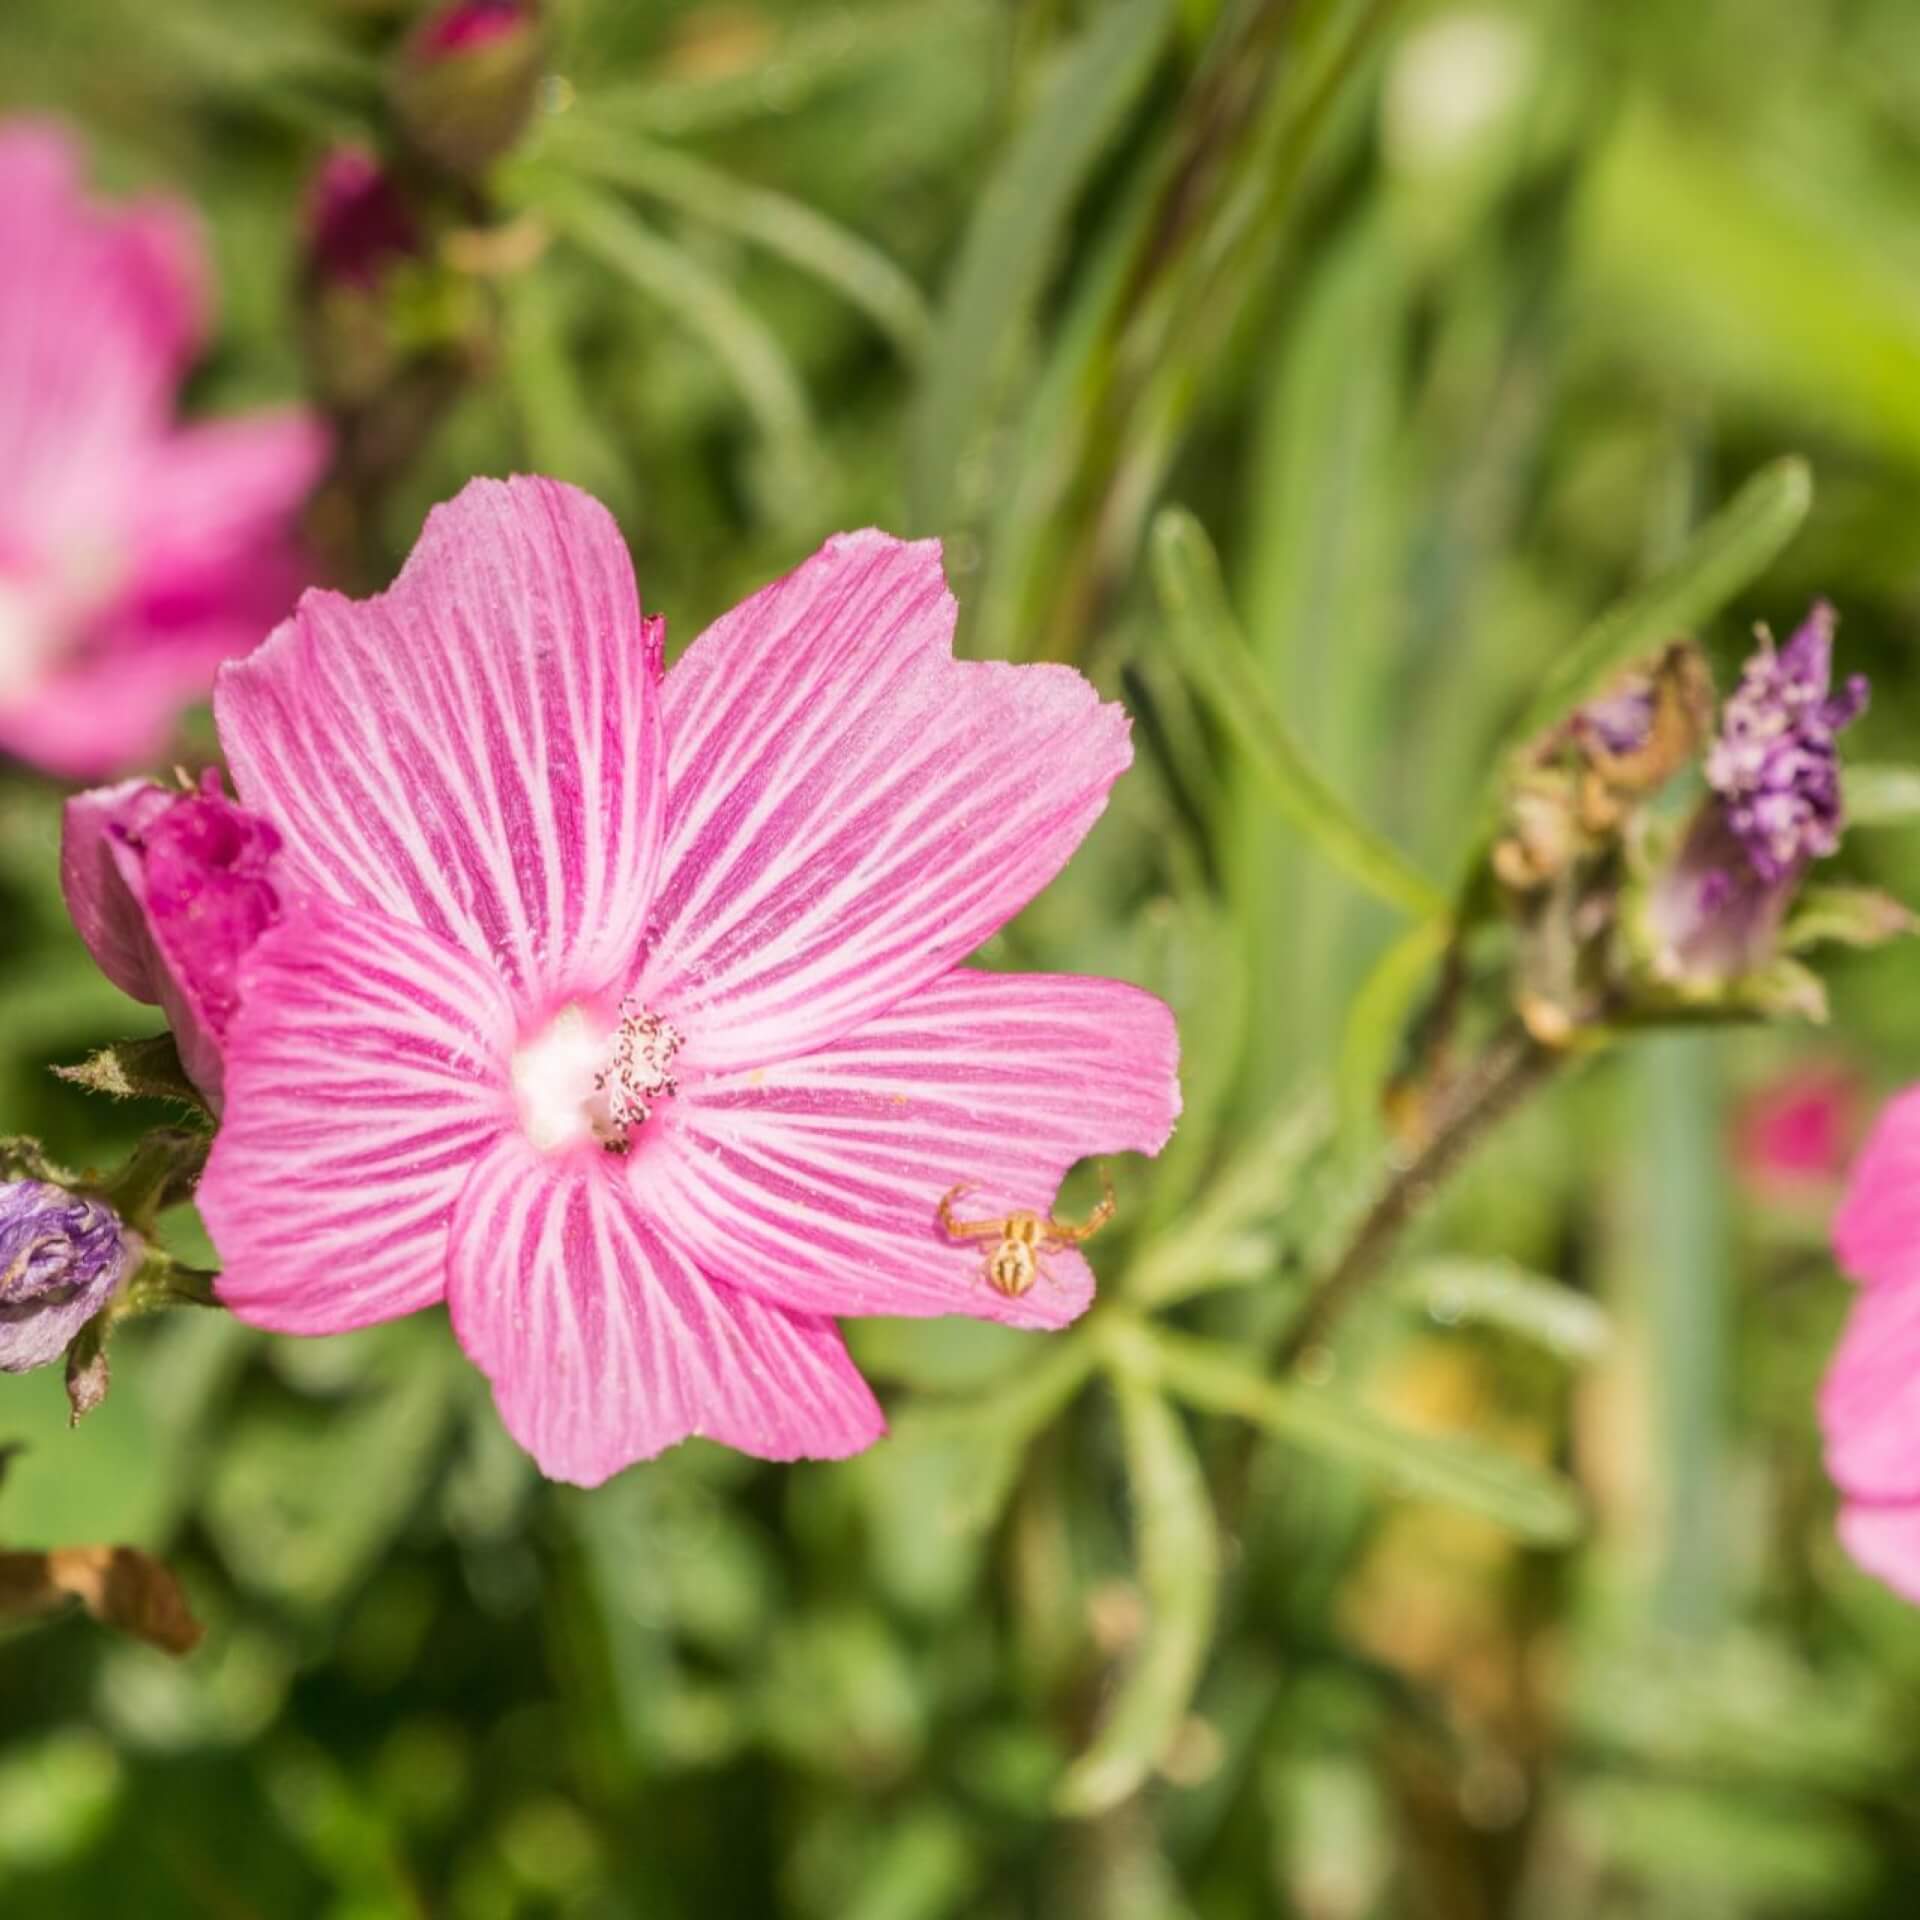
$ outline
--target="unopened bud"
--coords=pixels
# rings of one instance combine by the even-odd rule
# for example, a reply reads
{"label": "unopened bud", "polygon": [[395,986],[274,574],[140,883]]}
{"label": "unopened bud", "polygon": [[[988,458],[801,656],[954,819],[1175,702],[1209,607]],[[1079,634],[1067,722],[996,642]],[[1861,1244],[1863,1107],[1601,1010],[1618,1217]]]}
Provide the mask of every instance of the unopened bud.
{"label": "unopened bud", "polygon": [[196,790],[181,792],[136,782],[79,796],[68,803],[62,879],[76,925],[101,966],[125,992],[166,1009],[189,1077],[217,1105],[221,1080],[221,1042],[237,1003],[239,967],[251,945],[279,918],[282,904],[277,875],[281,838],[272,824],[226,798],[217,772],[209,770]]}
{"label": "unopened bud", "polygon": [[344,145],[325,156],[307,193],[305,278],[321,290],[345,286],[365,295],[376,292],[392,265],[419,255],[423,240],[412,209],[391,174],[369,150]]}
{"label": "unopened bud", "polygon": [[441,169],[458,176],[476,176],[513,148],[533,119],[545,66],[545,37],[536,0],[453,0],[430,11],[404,43],[392,83],[393,103],[412,145]]}
{"label": "unopened bud", "polygon": [[0,1182],[0,1372],[19,1373],[57,1360],[86,1323],[106,1305],[133,1265],[138,1241],[109,1207],[38,1180]]}

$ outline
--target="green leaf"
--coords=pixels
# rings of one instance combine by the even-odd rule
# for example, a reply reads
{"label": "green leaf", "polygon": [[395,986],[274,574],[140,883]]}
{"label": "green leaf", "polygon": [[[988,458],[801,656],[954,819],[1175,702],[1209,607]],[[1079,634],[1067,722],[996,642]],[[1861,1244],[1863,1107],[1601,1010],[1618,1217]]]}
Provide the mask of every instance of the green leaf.
{"label": "green leaf", "polygon": [[769,443],[791,461],[800,457],[813,439],[810,411],[800,378],[773,332],[733,291],[690,253],[658,234],[618,199],[598,189],[540,173],[531,194],[554,227],[677,318],[726,368]]}
{"label": "green leaf", "polygon": [[1141,1305],[1164,1306],[1217,1288],[1254,1282],[1268,1275],[1275,1255],[1273,1237],[1258,1228],[1284,1211],[1305,1172],[1332,1133],[1331,1105],[1318,1087],[1280,1102],[1249,1144],[1213,1179],[1202,1201],[1150,1239],[1126,1278],[1128,1298]]}
{"label": "green leaf", "polygon": [[1915,916],[1903,903],[1881,890],[1865,887],[1835,885],[1806,887],[1796,899],[1781,935],[1782,951],[1796,953],[1829,943],[1859,948],[1874,948],[1915,931]]}
{"label": "green leaf", "polygon": [[1265,1379],[1245,1366],[1237,1354],[1214,1342],[1157,1328],[1138,1332],[1144,1360],[1168,1391],[1198,1407],[1249,1421],[1289,1444],[1381,1477],[1399,1494],[1441,1501],[1484,1516],[1536,1545],[1561,1546],[1575,1539],[1582,1529],[1582,1510],[1574,1489],[1562,1477],[1460,1436],[1398,1429],[1355,1402],[1321,1389]]}
{"label": "green leaf", "polygon": [[1845,766],[1842,777],[1846,820],[1849,828],[1905,825],[1920,821],[1920,768],[1866,764]]}
{"label": "green leaf", "polygon": [[1094,1355],[1087,1341],[1069,1336],[1055,1341],[1047,1355],[1014,1379],[981,1396],[917,1402],[893,1421],[888,1443],[868,1458],[895,1483],[894,1490],[912,1496],[916,1533],[930,1525],[939,1534],[961,1538],[982,1536],[997,1520],[1018,1475],[1028,1443],[1075,1396],[1094,1368]]}
{"label": "green leaf", "polygon": [[914,522],[925,531],[944,531],[954,509],[959,459],[991,413],[990,398],[1002,348],[1010,333],[1038,298],[1070,215],[1089,176],[1147,83],[1175,18],[1173,0],[1114,0],[1067,51],[999,168],[981,195],[938,317],[934,347],[910,435],[910,492]]}
{"label": "green leaf", "polygon": [[736,180],[717,168],[670,148],[575,121],[559,121],[549,133],[549,147],[603,181],[674,206],[693,218],[759,245],[838,291],[886,334],[903,357],[914,362],[926,355],[933,323],[920,290],[901,268],[864,238],[790,196]]}
{"label": "green leaf", "polygon": [[1372,1116],[1391,1073],[1416,995],[1446,948],[1452,932],[1446,920],[1433,919],[1413,925],[1385,950],[1356,992],[1349,1007],[1342,1036],[1337,1077],[1338,1104],[1343,1121],[1351,1128]]}
{"label": "green leaf", "polygon": [[1139,1648],[1092,1743],[1068,1770],[1056,1791],[1055,1804],[1064,1815],[1087,1817],[1104,1813],[1136,1791],[1160,1763],[1190,1706],[1207,1656],[1217,1606],[1220,1566],[1217,1527],[1203,1474],[1181,1416],[1151,1385],[1123,1374],[1116,1382],[1134,1517],[1134,1531],[1146,1621]]}
{"label": "green leaf", "polygon": [[185,1073],[171,1032],[148,1038],[119,1041],[98,1050],[78,1065],[53,1067],[55,1076],[71,1084],[118,1099],[143,1098],[165,1100],[203,1114],[208,1111],[203,1096]]}
{"label": "green leaf", "polygon": [[1524,748],[1602,690],[1621,670],[1718,613],[1769,566],[1802,525],[1812,503],[1812,474],[1805,460],[1790,456],[1774,462],[1751,478],[1732,501],[1694,535],[1670,566],[1587,629],[1549,674],[1513,735]]}
{"label": "green leaf", "polygon": [[1168,507],[1157,518],[1152,533],[1152,562],[1156,584],[1183,662],[1219,721],[1266,779],[1270,793],[1288,819],[1309,837],[1322,855],[1381,900],[1416,918],[1437,918],[1445,912],[1446,900],[1400,851],[1357,816],[1312,767],[1276,707],[1230,610],[1211,543],[1197,520],[1182,508]]}
{"label": "green leaf", "polygon": [[1560,1282],[1503,1260],[1446,1256],[1425,1261],[1408,1270],[1398,1282],[1399,1291],[1436,1321],[1446,1325],[1471,1324],[1491,1326],[1525,1339],[1566,1361],[1586,1361],[1603,1354],[1611,1341],[1611,1322],[1597,1302]]}

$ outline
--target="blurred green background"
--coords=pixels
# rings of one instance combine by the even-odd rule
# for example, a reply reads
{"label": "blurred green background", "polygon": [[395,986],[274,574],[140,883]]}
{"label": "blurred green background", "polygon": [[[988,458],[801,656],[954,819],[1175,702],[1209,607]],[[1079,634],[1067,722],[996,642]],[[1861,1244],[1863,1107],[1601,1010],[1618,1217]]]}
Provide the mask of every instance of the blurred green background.
{"label": "blurred green background", "polygon": [[[1569,1080],[1497,1136],[1341,1338],[1328,1433],[1128,1411],[1037,1337],[948,1322],[853,1327],[898,1436],[846,1466],[768,1468],[696,1443],[590,1494],[538,1484],[436,1315],[339,1341],[268,1340],[208,1313],[136,1326],[116,1344],[113,1398],[72,1435],[52,1374],[0,1381],[0,1439],[31,1442],[0,1491],[0,1543],[133,1542],[168,1553],[211,1631],[181,1665],[75,1619],[0,1641],[0,1912],[26,1920],[436,1920],[1117,1916],[1117,1920],[1849,1920],[1912,1915],[1920,1879],[1920,1620],[1838,1555],[1811,1408],[1845,1298],[1822,1239],[1836,1168],[1787,1175],[1753,1146],[1753,1101],[1829,1073],[1842,1132],[1920,1059],[1914,954],[1898,948],[1838,968],[1829,1029],[1650,1039]],[[540,122],[495,187],[535,257],[412,298],[403,325],[449,375],[437,421],[348,540],[342,566],[377,583],[469,474],[538,469],[586,484],[618,511],[671,644],[844,525],[942,534],[972,652],[1075,661],[1138,713],[1136,767],[1070,873],[986,957],[1136,979],[1182,1015],[1188,1117],[1162,1162],[1122,1166],[1122,1217],[1096,1268],[1234,1276],[1172,1318],[1258,1357],[1379,1148],[1370,1109],[1413,989],[1370,971],[1394,924],[1300,842],[1194,704],[1145,562],[1153,511],[1184,502],[1208,529],[1269,683],[1328,778],[1441,879],[1459,858],[1501,732],[1576,634],[1775,454],[1812,461],[1815,510],[1786,554],[1704,635],[1727,682],[1753,619],[1786,627],[1818,592],[1841,608],[1841,664],[1875,679],[1858,753],[1898,761],[1920,722],[1920,11],[1907,0],[1637,0],[1435,5],[1362,0],[560,0]],[[0,107],[58,112],[85,132],[105,186],[184,191],[205,209],[221,314],[194,407],[286,400],[310,380],[299,207],[327,144],[380,136],[386,51],[411,9],[381,0],[4,0]],[[155,1023],[95,976],[58,903],[56,792],[0,774],[0,1123],[79,1163],[108,1163],[159,1113],[89,1101],[46,1068]],[[1355,1444],[1348,1408],[1558,1475],[1456,1491],[1419,1438]],[[1145,1674],[1122,1792],[1072,1773],[1127,1675]],[[1841,866],[1920,900],[1913,840],[1858,831]],[[1573,1485],[1577,1526],[1540,1491]]]}

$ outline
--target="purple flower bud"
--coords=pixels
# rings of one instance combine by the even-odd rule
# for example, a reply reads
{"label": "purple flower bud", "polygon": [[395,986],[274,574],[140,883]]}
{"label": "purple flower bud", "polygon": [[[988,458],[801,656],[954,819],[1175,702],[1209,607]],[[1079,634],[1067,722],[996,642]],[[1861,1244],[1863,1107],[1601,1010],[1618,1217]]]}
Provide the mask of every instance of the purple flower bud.
{"label": "purple flower bud", "polygon": [[109,1207],[45,1183],[26,1180],[0,1183],[0,1372],[18,1373],[56,1361],[82,1326],[106,1304],[133,1264],[138,1242]]}
{"label": "purple flower bud", "polygon": [[68,803],[62,882],[76,925],[103,969],[125,992],[166,1009],[189,1076],[217,1104],[220,1090],[220,1044],[239,999],[239,970],[249,948],[281,916],[278,831],[225,797],[217,771],[207,771],[198,790],[184,793],[135,782],[82,795]]}
{"label": "purple flower bud", "polygon": [[1837,850],[1843,819],[1836,737],[1865,707],[1868,689],[1864,676],[1852,677],[1839,695],[1830,693],[1834,611],[1819,602],[1783,649],[1766,636],[1744,667],[1740,686],[1723,707],[1718,735],[1708,752],[1705,774],[1712,792],[1691,821],[1676,858],[1651,891],[1648,917],[1659,969],[1669,978],[1700,983],[1730,981],[1767,963],[1806,865]]}
{"label": "purple flower bud", "polygon": [[371,294],[393,263],[419,255],[422,243],[419,225],[392,177],[370,151],[348,145],[334,150],[324,158],[309,191],[306,218],[309,275],[323,285],[346,286]]}
{"label": "purple flower bud", "polygon": [[1657,714],[1657,692],[1652,678],[1646,675],[1630,675],[1608,693],[1587,703],[1574,714],[1573,724],[1576,735],[1616,758],[1641,752],[1651,741]]}
{"label": "purple flower bud", "polygon": [[1785,647],[1776,650],[1769,635],[1745,666],[1740,687],[1724,707],[1719,737],[1708,755],[1706,774],[1756,874],[1774,883],[1798,872],[1810,859],[1832,854],[1838,847],[1843,814],[1835,737],[1863,711],[1869,694],[1865,676],[1854,675],[1838,695],[1829,694],[1835,613],[1825,602],[1816,605]]}

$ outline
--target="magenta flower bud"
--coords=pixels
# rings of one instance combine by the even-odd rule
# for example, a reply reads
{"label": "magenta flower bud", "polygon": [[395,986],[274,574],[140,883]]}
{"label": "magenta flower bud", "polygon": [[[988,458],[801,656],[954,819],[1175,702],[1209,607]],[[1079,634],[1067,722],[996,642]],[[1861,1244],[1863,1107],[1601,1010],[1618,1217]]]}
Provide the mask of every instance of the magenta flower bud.
{"label": "magenta flower bud", "polygon": [[1836,737],[1864,709],[1869,691],[1864,676],[1854,675],[1839,694],[1830,693],[1834,611],[1820,602],[1784,647],[1777,649],[1768,634],[1743,670],[1741,684],[1722,710],[1719,732],[1706,758],[1710,795],[1693,818],[1674,862],[1654,885],[1649,919],[1660,970],[1670,978],[1709,986],[1750,972],[1772,958],[1781,925],[1808,864],[1837,850],[1844,821]]}
{"label": "magenta flower bud", "polygon": [[342,286],[372,294],[393,264],[419,255],[423,239],[411,209],[389,172],[369,150],[345,145],[325,156],[309,190],[306,213],[308,276],[323,287]]}
{"label": "magenta flower bud", "polygon": [[177,792],[138,782],[83,794],[68,803],[62,861],[63,887],[75,924],[107,976],[134,997],[164,1007],[173,1027],[184,1067],[196,1084],[216,1106],[221,1092],[221,1041],[238,1002],[240,965],[256,940],[280,918],[279,833],[270,823],[226,798],[217,772],[208,771],[197,791]]}
{"label": "magenta flower bud", "polygon": [[545,64],[545,37],[536,0],[452,0],[428,13],[405,43],[392,83],[393,103],[408,137],[420,153],[451,174],[477,175],[516,145],[532,120]]}
{"label": "magenta flower bud", "polygon": [[132,1266],[138,1242],[109,1207],[37,1180],[0,1182],[0,1372],[17,1373],[55,1362],[85,1323],[105,1306]]}

